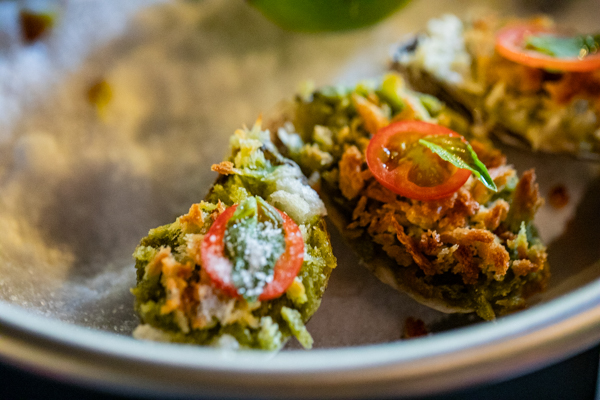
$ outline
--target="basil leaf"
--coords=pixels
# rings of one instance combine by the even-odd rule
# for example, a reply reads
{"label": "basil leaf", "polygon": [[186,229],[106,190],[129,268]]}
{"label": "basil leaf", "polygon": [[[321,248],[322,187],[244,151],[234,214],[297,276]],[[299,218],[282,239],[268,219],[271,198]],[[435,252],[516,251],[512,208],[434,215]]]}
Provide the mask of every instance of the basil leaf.
{"label": "basil leaf", "polygon": [[228,222],[224,238],[226,256],[230,259],[233,265],[232,270],[232,282],[239,292],[246,300],[251,302],[257,300],[264,288],[273,278],[275,264],[285,249],[285,241],[283,229],[283,221],[276,209],[271,206],[259,197],[249,197],[238,204],[236,211]]}
{"label": "basil leaf", "polygon": [[497,188],[486,167],[479,159],[469,143],[465,143],[458,137],[453,137],[444,135],[438,136],[430,136],[425,139],[419,139],[419,144],[425,146],[444,160],[449,162],[459,168],[468,169],[489,189],[497,192]]}
{"label": "basil leaf", "polygon": [[557,58],[582,58],[589,54],[596,53],[600,48],[600,34],[590,35],[582,35],[571,37],[557,36],[550,34],[538,34],[528,36],[525,41],[525,47]]}

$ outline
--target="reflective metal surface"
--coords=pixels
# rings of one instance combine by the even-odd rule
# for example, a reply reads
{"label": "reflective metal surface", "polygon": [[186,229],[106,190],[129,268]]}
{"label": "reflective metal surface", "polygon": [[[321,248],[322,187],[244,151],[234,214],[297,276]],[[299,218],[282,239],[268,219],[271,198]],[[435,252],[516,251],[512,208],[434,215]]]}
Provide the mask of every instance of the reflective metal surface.
{"label": "reflective metal surface", "polygon": [[[543,239],[548,243],[553,276],[549,290],[528,310],[488,323],[435,312],[384,286],[359,265],[334,231],[332,239],[339,261],[321,308],[308,325],[318,348],[309,352],[296,350],[294,343],[278,354],[250,352],[233,353],[208,348],[139,342],[128,337],[137,323],[128,289],[135,283],[131,252],[148,229],[171,221],[203,196],[214,177],[208,168],[225,154],[229,134],[243,124],[251,124],[260,113],[275,110],[279,101],[292,95],[303,80],[314,79],[316,85],[351,82],[382,73],[387,65],[390,46],[404,35],[423,26],[430,17],[449,11],[464,13],[481,2],[415,1],[401,13],[373,29],[321,36],[292,34],[277,29],[242,2],[217,1],[188,2],[96,1],[37,2],[54,5],[61,17],[55,31],[34,46],[23,46],[9,23],[17,10],[13,4],[0,3],[0,52],[0,156],[0,358],[17,366],[63,380],[118,391],[136,391],[158,396],[179,393],[243,397],[344,397],[424,394],[509,378],[575,354],[600,341],[600,251],[594,229],[600,225],[600,185],[598,165],[507,149],[509,159],[521,172],[535,166],[543,195],[558,184],[566,188],[571,201],[561,210],[545,205],[536,221]],[[597,29],[593,14],[586,11],[596,3],[581,1],[561,12],[560,19],[585,29]],[[426,338],[399,341],[406,317],[421,317],[434,332]],[[89,102],[88,89],[103,80],[112,89],[112,99],[103,109]],[[495,10],[510,9],[517,3],[488,2]]]}

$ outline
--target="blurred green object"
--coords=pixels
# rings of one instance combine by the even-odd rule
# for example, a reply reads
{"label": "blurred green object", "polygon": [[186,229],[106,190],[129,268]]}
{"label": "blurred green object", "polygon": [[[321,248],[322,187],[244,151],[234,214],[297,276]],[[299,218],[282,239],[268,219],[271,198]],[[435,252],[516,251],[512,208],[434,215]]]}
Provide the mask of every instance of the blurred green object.
{"label": "blurred green object", "polygon": [[411,0],[246,0],[249,4],[256,8],[266,17],[284,29],[293,31],[304,32],[339,31],[355,29],[375,24],[406,4]]}

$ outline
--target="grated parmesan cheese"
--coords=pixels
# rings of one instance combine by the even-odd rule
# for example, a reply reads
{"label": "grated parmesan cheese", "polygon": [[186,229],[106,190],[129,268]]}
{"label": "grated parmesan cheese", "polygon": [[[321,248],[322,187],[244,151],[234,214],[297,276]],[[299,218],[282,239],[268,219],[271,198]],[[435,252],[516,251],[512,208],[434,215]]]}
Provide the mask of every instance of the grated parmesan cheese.
{"label": "grated parmesan cheese", "polygon": [[470,73],[471,58],[466,49],[463,33],[463,24],[459,18],[449,13],[440,18],[430,20],[427,25],[426,33],[418,36],[419,46],[413,54],[403,54],[398,61],[403,64],[416,66],[429,72],[440,80],[455,84],[463,84]]}

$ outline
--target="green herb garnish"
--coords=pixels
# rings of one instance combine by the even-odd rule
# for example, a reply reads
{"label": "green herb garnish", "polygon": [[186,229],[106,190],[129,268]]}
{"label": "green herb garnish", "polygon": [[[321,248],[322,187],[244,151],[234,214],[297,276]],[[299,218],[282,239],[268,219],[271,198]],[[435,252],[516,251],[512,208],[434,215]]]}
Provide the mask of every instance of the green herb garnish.
{"label": "green herb garnish", "polygon": [[572,37],[551,35],[553,34],[530,34],[525,40],[525,44],[526,48],[540,52],[544,54],[559,58],[583,58],[587,55],[597,53],[600,48],[600,34],[588,35],[580,35]]}
{"label": "green herb garnish", "polygon": [[497,188],[486,167],[479,159],[469,143],[464,142],[461,138],[444,135],[438,136],[430,136],[425,139],[419,139],[419,144],[424,145],[444,160],[449,162],[459,168],[468,169],[488,188],[496,192]]}
{"label": "green herb garnish", "polygon": [[233,265],[232,272],[232,280],[239,293],[249,302],[257,300],[267,284],[272,281],[276,262],[285,250],[285,243],[283,227],[283,221],[276,209],[259,197],[249,197],[240,203],[227,225],[224,238],[226,256],[230,259]]}

